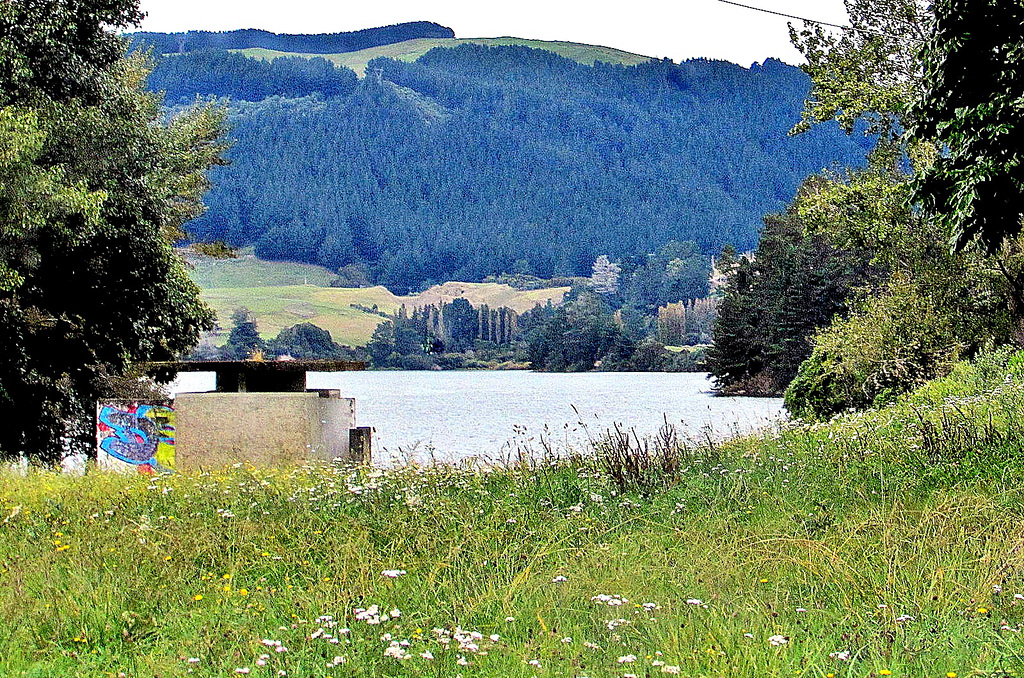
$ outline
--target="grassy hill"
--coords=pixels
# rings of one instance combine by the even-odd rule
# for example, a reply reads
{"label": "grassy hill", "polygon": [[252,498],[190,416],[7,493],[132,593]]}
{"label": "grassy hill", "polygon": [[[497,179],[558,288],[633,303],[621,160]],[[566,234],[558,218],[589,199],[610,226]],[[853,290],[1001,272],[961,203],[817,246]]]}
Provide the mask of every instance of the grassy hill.
{"label": "grassy hill", "polygon": [[[192,276],[203,289],[202,297],[217,313],[221,328],[215,338],[215,344],[226,342],[230,313],[243,306],[254,313],[262,336],[272,339],[282,329],[301,322],[309,322],[329,331],[336,342],[352,346],[365,345],[384,314],[395,313],[402,304],[409,308],[449,302],[456,298],[465,298],[475,306],[485,304],[493,308],[506,306],[522,313],[537,304],[559,303],[569,287],[561,287],[527,291],[520,291],[503,284],[450,282],[435,286],[417,295],[398,296],[382,286],[363,288],[333,288],[328,286],[334,275],[325,268],[298,263],[262,261],[248,254],[237,259],[225,260],[192,257]],[[371,312],[375,306],[380,313]]]}
{"label": "grassy hill", "polygon": [[546,50],[590,66],[597,61],[626,65],[634,65],[649,61],[649,57],[607,47],[568,42],[534,40],[509,37],[456,39],[450,38],[423,38],[351,52],[335,54],[298,54],[260,48],[233,50],[251,57],[269,60],[282,56],[323,57],[336,65],[349,67],[360,76],[364,75],[367,62],[378,57],[386,57],[411,62],[435,47],[453,47],[467,43],[494,46],[516,45]]}
{"label": "grassy hill", "polygon": [[327,269],[316,265],[287,262],[275,262],[260,260],[251,254],[251,248],[246,248],[238,259],[195,258],[191,255],[186,255],[193,266],[192,277],[203,288],[269,287],[273,286],[302,285],[328,286],[336,276]]}

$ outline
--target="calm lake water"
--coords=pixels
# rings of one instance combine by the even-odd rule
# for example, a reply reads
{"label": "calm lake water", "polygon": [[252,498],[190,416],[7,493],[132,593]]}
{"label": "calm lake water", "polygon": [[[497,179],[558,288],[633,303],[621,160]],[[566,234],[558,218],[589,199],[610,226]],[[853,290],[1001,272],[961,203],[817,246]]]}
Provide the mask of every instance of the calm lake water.
{"label": "calm lake water", "polygon": [[[616,424],[635,429],[640,436],[654,434],[665,421],[677,426],[681,433],[702,438],[708,430],[716,439],[770,425],[784,416],[781,399],[745,398],[715,398],[709,394],[711,383],[704,374],[674,373],[606,373],[556,374],[519,371],[371,371],[334,373],[309,373],[308,387],[340,389],[343,397],[355,397],[358,424],[375,428],[373,444],[374,463],[385,465],[407,461],[457,461],[471,456],[499,462],[516,456],[518,450],[541,452],[544,440],[557,452],[586,449],[588,438],[595,438]],[[171,389],[178,391],[213,390],[213,374],[183,374]]]}

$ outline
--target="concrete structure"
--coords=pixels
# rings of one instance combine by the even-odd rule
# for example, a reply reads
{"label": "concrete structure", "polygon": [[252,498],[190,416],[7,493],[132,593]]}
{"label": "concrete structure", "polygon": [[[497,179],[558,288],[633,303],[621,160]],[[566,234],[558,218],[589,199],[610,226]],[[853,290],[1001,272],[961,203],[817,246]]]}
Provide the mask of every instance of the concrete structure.
{"label": "concrete structure", "polygon": [[355,426],[355,399],[342,398],[339,390],[306,390],[306,372],[332,372],[365,369],[365,362],[311,360],[307,361],[229,361],[152,363],[146,370],[160,381],[168,381],[182,371],[216,372],[217,378],[216,393],[178,393],[173,402],[111,401],[97,404],[97,457],[100,468],[147,473],[221,468],[238,463],[265,467],[293,465],[308,461],[370,462],[371,430]]}
{"label": "concrete structure", "polygon": [[368,459],[353,459],[350,453],[350,429],[355,428],[355,400],[341,397],[338,390],[322,390],[305,392],[181,393],[175,398],[176,424],[176,470],[183,471],[217,468],[236,463],[267,467],[286,466],[305,461],[331,461],[337,459],[349,461],[368,461]]}
{"label": "concrete structure", "polygon": [[367,363],[357,361],[325,360],[251,361],[189,361],[150,363],[147,368],[147,372],[162,382],[171,381],[179,372],[216,372],[216,391],[221,392],[301,392],[306,391],[306,372],[363,371]]}

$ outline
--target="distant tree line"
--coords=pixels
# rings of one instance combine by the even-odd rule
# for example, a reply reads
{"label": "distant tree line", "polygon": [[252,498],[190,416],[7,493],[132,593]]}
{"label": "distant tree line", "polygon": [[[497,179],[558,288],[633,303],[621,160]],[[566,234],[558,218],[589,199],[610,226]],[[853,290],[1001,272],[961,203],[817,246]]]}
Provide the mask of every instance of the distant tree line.
{"label": "distant tree line", "polygon": [[299,359],[332,359],[365,360],[367,355],[362,350],[340,345],[334,342],[328,331],[310,323],[301,323],[282,329],[277,336],[268,341],[260,336],[255,316],[247,308],[239,308],[231,313],[231,329],[226,343],[220,348],[207,343],[199,345],[188,358],[196,360],[244,360],[256,358],[273,359],[284,357]]}
{"label": "distant tree line", "polygon": [[454,38],[456,34],[451,29],[432,22],[409,22],[389,26],[365,29],[356,31],[327,34],[279,34],[257,29],[248,29],[219,32],[195,31],[172,33],[138,32],[126,35],[137,46],[150,47],[158,54],[172,54],[211,50],[222,50],[262,48],[286,52],[313,54],[329,54],[349,52],[421,38]]}
{"label": "distant tree line", "polygon": [[[844,136],[837,126],[819,126],[795,139],[786,135],[808,91],[808,78],[797,69],[773,60],[750,68],[699,59],[679,65],[659,60],[631,67],[604,64],[582,65],[540,49],[465,45],[452,49],[434,49],[414,63],[375,59],[361,81],[318,60],[305,68],[290,59],[264,64],[243,57],[194,53],[164,58],[150,84],[187,100],[196,94],[234,97],[230,116],[235,142],[228,154],[232,164],[214,171],[209,211],[189,226],[195,237],[253,246],[262,258],[317,263],[334,270],[357,264],[370,282],[404,293],[446,280],[480,281],[488,276],[591,276],[594,260],[603,253],[622,267],[623,285],[628,288],[635,253],[655,251],[668,241],[692,241],[705,258],[730,242],[742,251],[755,246],[763,214],[784,208],[805,175],[832,164],[860,164],[870,139]],[[650,319],[657,305],[701,296],[689,293],[653,303],[653,289],[641,292]]]}
{"label": "distant tree line", "polygon": [[572,289],[560,306],[539,306],[521,316],[519,320],[521,342],[525,344],[527,358],[532,369],[551,372],[614,371],[696,371],[702,369],[703,351],[671,352],[654,337],[637,335],[622,323],[620,314],[615,312],[606,298],[589,287],[579,286]]}
{"label": "distant tree line", "polygon": [[450,302],[414,308],[410,313],[403,304],[394,315],[378,325],[366,348],[376,367],[398,367],[406,369],[424,369],[438,367],[460,367],[465,365],[444,355],[489,349],[492,354],[497,350],[511,357],[513,344],[519,337],[518,321],[519,315],[512,309],[505,307],[493,309],[484,304],[474,308],[466,299],[458,298]]}

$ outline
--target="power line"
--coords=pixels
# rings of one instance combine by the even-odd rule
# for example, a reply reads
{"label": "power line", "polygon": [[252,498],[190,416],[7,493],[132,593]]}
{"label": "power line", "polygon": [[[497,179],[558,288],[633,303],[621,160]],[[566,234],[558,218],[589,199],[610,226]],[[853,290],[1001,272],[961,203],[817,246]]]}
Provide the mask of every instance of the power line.
{"label": "power line", "polygon": [[744,4],[730,0],[717,0],[720,2],[751,10],[806,22],[848,30],[859,30],[863,32],[874,32],[863,29],[858,29],[848,25],[842,25],[816,20],[776,11]]}
{"label": "power line", "polygon": [[923,42],[921,39],[910,36],[899,36],[872,29],[860,28],[848,25],[841,25],[799,16],[735,2],[734,0],[716,0],[719,2],[763,13],[794,19],[808,23],[826,26],[873,35],[890,38],[896,40],[910,40],[918,43]]}

